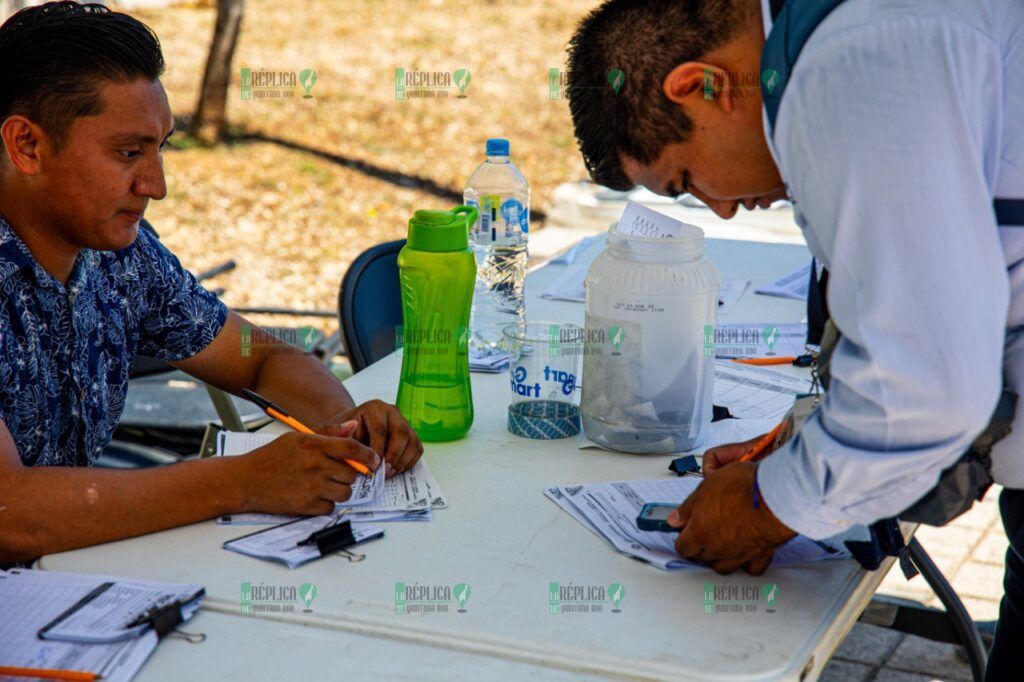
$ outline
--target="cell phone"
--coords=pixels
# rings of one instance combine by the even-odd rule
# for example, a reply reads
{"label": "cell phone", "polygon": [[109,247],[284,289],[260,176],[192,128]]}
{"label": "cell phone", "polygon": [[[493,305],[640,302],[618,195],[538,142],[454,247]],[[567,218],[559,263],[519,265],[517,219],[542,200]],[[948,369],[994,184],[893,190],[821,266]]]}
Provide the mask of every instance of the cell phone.
{"label": "cell phone", "polygon": [[667,519],[670,512],[678,507],[678,504],[662,503],[648,503],[643,506],[636,520],[636,525],[640,530],[666,532],[680,532],[678,529],[668,524]]}

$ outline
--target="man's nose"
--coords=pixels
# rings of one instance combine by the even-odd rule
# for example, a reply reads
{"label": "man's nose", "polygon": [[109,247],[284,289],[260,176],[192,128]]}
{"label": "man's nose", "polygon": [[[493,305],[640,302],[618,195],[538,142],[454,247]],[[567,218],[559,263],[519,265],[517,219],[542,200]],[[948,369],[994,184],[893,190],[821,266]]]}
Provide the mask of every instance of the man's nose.
{"label": "man's nose", "polygon": [[149,158],[142,166],[134,184],[133,190],[136,195],[145,196],[157,201],[166,197],[167,190],[165,177],[160,156]]}
{"label": "man's nose", "polygon": [[738,202],[731,200],[711,200],[703,197],[702,200],[716,215],[725,220],[731,219],[736,213],[738,209]]}

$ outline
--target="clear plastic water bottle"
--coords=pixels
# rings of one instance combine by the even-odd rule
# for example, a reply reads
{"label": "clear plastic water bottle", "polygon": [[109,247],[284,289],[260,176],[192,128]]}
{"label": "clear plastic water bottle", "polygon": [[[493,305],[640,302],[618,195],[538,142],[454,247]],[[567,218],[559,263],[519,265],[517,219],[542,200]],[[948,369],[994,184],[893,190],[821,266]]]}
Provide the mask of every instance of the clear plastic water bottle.
{"label": "clear plastic water bottle", "polygon": [[524,285],[527,260],[527,244],[529,229],[530,191],[528,183],[518,168],[510,162],[510,145],[507,139],[488,139],[486,145],[486,159],[471,175],[464,190],[464,204],[478,209],[480,215],[470,233],[470,244],[475,254],[477,269],[470,326],[471,332],[470,346],[472,350],[481,351],[499,347],[503,340],[502,330],[506,325],[525,321]]}

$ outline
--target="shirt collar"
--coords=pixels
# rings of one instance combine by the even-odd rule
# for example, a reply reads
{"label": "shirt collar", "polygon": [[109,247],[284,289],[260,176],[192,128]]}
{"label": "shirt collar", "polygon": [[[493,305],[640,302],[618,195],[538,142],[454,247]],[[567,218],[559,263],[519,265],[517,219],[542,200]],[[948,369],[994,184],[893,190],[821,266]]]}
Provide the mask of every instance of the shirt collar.
{"label": "shirt collar", "polygon": [[762,19],[764,27],[764,33],[766,40],[770,33],[773,25],[771,2],[771,0],[761,0],[762,14]]}
{"label": "shirt collar", "polygon": [[83,249],[78,256],[66,286],[54,277],[41,266],[18,235],[0,214],[0,284],[14,273],[25,270],[31,271],[40,286],[62,290],[67,289],[78,291],[85,287],[89,272],[97,266],[99,260],[97,252],[90,249]]}

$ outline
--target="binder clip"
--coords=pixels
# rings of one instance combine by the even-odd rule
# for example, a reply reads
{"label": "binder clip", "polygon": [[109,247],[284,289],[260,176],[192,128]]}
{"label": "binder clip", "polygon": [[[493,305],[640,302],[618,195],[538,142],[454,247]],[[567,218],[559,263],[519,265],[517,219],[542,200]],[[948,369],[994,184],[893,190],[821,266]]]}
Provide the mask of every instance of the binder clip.
{"label": "binder clip", "polygon": [[673,460],[668,467],[670,471],[675,472],[679,477],[689,473],[699,472],[701,468],[700,464],[697,462],[696,457],[692,455],[688,455]]}
{"label": "binder clip", "polygon": [[333,523],[312,533],[305,539],[299,542],[298,546],[315,544],[322,555],[327,555],[356,544],[351,525],[351,521],[347,520],[341,523]]}
{"label": "binder clip", "polygon": [[[148,623],[160,640],[174,631],[184,620],[181,608],[186,602],[174,601],[163,606],[151,609],[145,612],[124,627],[129,628],[134,627]],[[186,639],[195,636],[203,637],[199,641],[205,640],[205,635],[191,635],[187,633],[182,633]]]}

